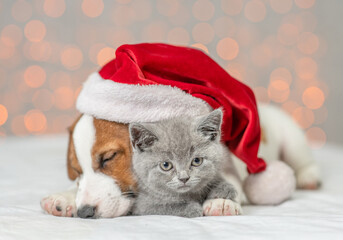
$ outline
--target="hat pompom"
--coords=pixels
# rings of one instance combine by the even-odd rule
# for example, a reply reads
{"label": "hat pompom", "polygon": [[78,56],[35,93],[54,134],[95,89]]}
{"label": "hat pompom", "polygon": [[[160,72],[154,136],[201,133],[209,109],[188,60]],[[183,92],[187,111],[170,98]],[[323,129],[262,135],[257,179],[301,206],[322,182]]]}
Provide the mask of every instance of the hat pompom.
{"label": "hat pompom", "polygon": [[296,181],[295,177],[294,172],[289,166],[284,163],[280,161],[275,161],[267,164],[267,168],[262,172],[254,174],[250,174],[246,179],[244,183],[244,190],[246,195],[248,199],[251,204],[264,205],[277,205],[290,198],[296,187]]}

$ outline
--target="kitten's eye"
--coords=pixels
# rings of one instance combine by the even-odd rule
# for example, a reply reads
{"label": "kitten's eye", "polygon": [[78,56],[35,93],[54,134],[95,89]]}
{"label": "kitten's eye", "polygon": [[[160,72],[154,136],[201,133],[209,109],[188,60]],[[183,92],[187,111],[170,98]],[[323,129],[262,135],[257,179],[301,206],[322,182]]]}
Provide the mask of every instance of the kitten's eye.
{"label": "kitten's eye", "polygon": [[107,163],[111,160],[114,159],[117,153],[115,152],[109,152],[102,154],[100,157],[99,164],[100,162],[100,168],[105,168]]}
{"label": "kitten's eye", "polygon": [[194,158],[191,163],[191,165],[196,167],[200,166],[203,162],[203,158],[197,157],[198,158]]}
{"label": "kitten's eye", "polygon": [[172,169],[173,167],[172,163],[170,162],[165,161],[165,162],[160,163],[160,168],[164,171],[168,171]]}

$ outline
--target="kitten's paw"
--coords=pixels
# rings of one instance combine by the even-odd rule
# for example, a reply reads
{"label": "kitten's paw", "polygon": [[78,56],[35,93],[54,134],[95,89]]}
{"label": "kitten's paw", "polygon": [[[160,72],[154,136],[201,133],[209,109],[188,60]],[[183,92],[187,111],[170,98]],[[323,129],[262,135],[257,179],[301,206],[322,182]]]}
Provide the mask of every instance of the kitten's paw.
{"label": "kitten's paw", "polygon": [[67,193],[69,192],[65,192],[63,193],[62,193],[50,195],[42,199],[40,203],[43,210],[49,214],[56,216],[69,217],[76,217],[77,215],[77,210],[75,202],[75,198],[74,195]]}
{"label": "kitten's paw", "polygon": [[242,209],[240,205],[240,204],[228,199],[209,199],[211,200],[206,200],[203,205],[203,212],[204,216],[224,216],[241,215],[242,213]]}
{"label": "kitten's paw", "polygon": [[301,189],[314,190],[319,188],[321,183],[321,181],[318,166],[314,164],[313,165],[307,166],[307,167],[300,170],[296,173],[297,184],[297,188]]}

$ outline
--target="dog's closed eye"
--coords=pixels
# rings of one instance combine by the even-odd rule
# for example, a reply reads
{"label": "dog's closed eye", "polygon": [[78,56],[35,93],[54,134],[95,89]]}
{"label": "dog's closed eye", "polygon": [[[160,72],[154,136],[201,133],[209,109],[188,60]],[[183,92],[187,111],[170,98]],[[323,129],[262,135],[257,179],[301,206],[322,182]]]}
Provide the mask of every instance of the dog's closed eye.
{"label": "dog's closed eye", "polygon": [[118,152],[113,151],[110,151],[106,152],[100,155],[99,164],[101,169],[106,167],[106,164],[110,161],[114,159],[117,153]]}

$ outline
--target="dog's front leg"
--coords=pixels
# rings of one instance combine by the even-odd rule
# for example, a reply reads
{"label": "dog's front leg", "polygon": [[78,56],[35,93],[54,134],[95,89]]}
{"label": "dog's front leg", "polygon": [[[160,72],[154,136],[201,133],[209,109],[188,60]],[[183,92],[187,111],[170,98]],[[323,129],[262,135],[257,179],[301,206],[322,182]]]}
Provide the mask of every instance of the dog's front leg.
{"label": "dog's front leg", "polygon": [[72,189],[62,192],[55,193],[43,198],[40,203],[43,210],[49,214],[56,216],[69,217],[77,217],[77,210],[75,200],[76,198],[77,188],[72,188]]}

